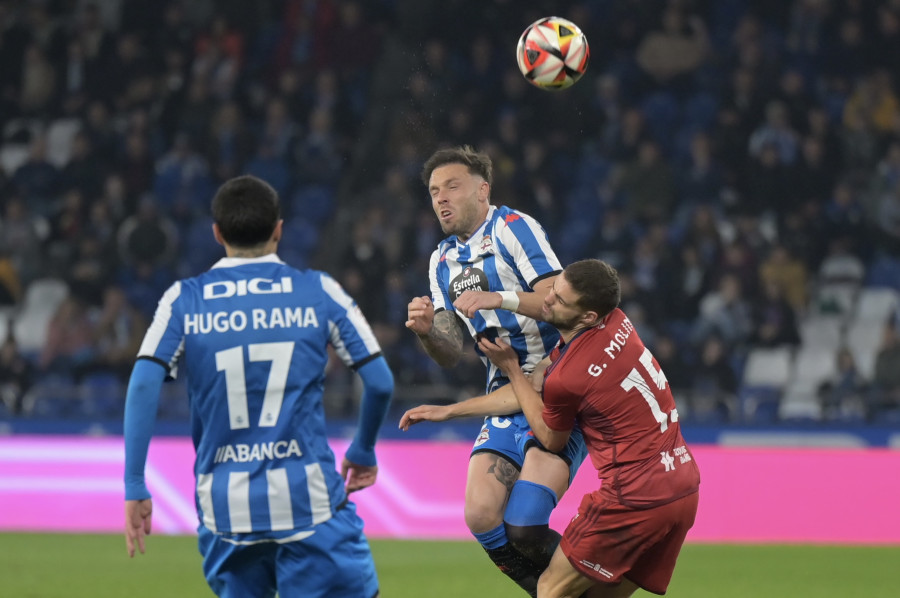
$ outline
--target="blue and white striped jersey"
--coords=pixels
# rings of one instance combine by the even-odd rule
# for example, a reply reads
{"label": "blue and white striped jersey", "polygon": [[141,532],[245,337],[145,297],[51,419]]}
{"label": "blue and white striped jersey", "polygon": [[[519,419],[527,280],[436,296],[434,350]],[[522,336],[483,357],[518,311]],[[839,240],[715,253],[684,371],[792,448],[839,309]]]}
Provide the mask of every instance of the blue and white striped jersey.
{"label": "blue and white striped jersey", "polygon": [[[529,291],[540,280],[561,272],[562,268],[547,239],[546,233],[538,222],[530,216],[505,206],[490,206],[487,218],[481,227],[463,244],[455,235],[441,241],[431,257],[430,268],[430,282],[432,299],[436,312],[445,309],[454,311],[465,323],[472,337],[482,334],[501,337],[517,351],[524,370],[528,373],[557,343],[559,336],[554,326],[505,310],[479,310],[471,320],[455,310],[452,303],[466,290],[497,291]],[[493,390],[495,379],[502,378],[502,373],[482,355],[482,360],[488,368],[486,390]]]}
{"label": "blue and white striped jersey", "polygon": [[290,268],[273,254],[259,258],[224,258],[202,275],[176,282],[164,293],[139,352],[139,358],[154,359],[167,367],[171,375],[186,374],[195,449],[196,501],[202,525],[217,533],[283,537],[327,520],[346,497],[343,481],[336,469],[334,454],[327,443],[322,398],[329,343],[348,366],[355,369],[380,355],[380,348],[367,322],[352,298],[327,273]]}

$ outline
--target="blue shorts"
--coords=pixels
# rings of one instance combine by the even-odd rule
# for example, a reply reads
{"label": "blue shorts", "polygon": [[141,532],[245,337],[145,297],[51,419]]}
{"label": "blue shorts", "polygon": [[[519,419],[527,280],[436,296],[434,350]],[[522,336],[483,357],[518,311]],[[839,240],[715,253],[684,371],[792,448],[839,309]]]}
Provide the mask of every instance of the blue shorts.
{"label": "blue shorts", "polygon": [[[533,433],[523,412],[511,415],[499,417],[486,417],[471,452],[472,455],[481,452],[490,452],[504,456],[520,470],[524,462],[525,454],[530,447],[535,446],[545,450]],[[569,465],[570,472],[569,479],[570,485],[587,454],[587,450],[580,427],[575,426],[564,449],[557,454]]]}
{"label": "blue shorts", "polygon": [[199,529],[199,549],[204,558],[203,565],[204,574],[210,587],[216,595],[222,598],[272,598],[277,594],[286,598],[297,596],[313,598],[372,598],[378,594],[379,588],[375,567],[369,545],[363,533],[363,520],[357,515],[355,504],[348,502],[344,507],[337,510],[331,519],[312,528],[312,534],[302,539],[282,543],[267,541],[246,545],[235,545],[201,525]]}

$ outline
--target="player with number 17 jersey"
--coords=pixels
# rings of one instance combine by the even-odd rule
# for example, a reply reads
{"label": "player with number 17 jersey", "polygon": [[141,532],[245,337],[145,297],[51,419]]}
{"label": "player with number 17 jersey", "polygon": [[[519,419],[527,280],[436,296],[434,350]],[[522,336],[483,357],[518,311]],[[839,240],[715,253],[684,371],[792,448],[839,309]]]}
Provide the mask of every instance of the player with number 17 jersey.
{"label": "player with number 17 jersey", "polygon": [[245,539],[282,538],[330,519],[347,499],[342,478],[336,471],[334,456],[327,443],[322,398],[328,344],[345,363],[355,370],[381,355],[379,345],[358,307],[335,280],[321,271],[292,269],[272,254],[257,258],[223,258],[208,272],[176,283],[164,294],[138,355],[161,363],[173,376],[186,369],[195,455],[197,509],[203,525],[216,534],[249,534]]}
{"label": "player with number 17 jersey", "polygon": [[544,422],[553,430],[568,430],[575,419],[579,421],[588,452],[602,482],[601,487],[594,494],[604,501],[638,509],[651,508],[672,502],[699,490],[699,470],[681,434],[675,402],[665,376],[655,359],[639,338],[632,323],[617,307],[598,325],[580,332],[569,342],[553,350],[544,383]]}

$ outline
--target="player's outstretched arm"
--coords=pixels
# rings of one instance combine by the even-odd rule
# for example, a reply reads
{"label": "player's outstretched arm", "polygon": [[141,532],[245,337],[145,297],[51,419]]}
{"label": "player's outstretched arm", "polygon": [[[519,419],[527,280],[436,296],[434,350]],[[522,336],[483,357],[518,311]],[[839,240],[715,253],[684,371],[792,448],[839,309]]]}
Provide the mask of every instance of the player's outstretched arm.
{"label": "player's outstretched arm", "polygon": [[433,304],[429,297],[415,297],[408,305],[408,319],[405,326],[415,332],[427,354],[442,367],[453,367],[458,363],[463,354],[464,348],[464,336],[463,325],[459,319],[453,312],[445,310],[435,313]]}
{"label": "player's outstretched arm", "polygon": [[374,484],[377,476],[375,445],[378,433],[388,409],[394,388],[394,380],[393,375],[384,357],[379,356],[361,366],[358,371],[364,386],[357,432],[342,461],[341,474],[345,481],[345,489],[348,493],[363,489]]}
{"label": "player's outstretched arm", "polygon": [[464,417],[502,416],[518,412],[520,408],[512,389],[506,385],[486,395],[482,395],[448,405],[421,405],[406,411],[400,419],[399,428],[406,431],[411,425],[425,421],[438,422]]}

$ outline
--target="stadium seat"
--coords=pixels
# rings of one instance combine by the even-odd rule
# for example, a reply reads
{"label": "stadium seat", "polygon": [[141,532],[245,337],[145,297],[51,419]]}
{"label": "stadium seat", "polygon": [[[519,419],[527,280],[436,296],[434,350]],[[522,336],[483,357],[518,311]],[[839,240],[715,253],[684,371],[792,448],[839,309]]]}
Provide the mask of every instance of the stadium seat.
{"label": "stadium seat", "polygon": [[795,422],[809,422],[821,420],[823,415],[821,403],[815,393],[805,392],[797,390],[789,393],[785,393],[779,405],[778,412],[778,417],[780,421]]}
{"label": "stadium seat", "polygon": [[788,347],[762,348],[758,347],[750,350],[743,373],[742,384],[749,387],[760,386],[784,389],[791,377],[793,358],[793,350]]}
{"label": "stadium seat", "polygon": [[737,397],[740,413],[739,422],[746,424],[770,424],[775,422],[782,394],[780,389],[767,386],[741,386],[738,391]]}
{"label": "stadium seat", "polygon": [[27,161],[28,157],[28,149],[26,145],[9,143],[0,144],[0,169],[7,177],[11,177],[19,167]]}
{"label": "stadium seat", "polygon": [[854,313],[854,320],[858,322],[863,321],[869,321],[883,323],[887,321],[895,314],[900,306],[900,292],[891,288],[865,287],[860,290]]}
{"label": "stadium seat", "polygon": [[871,380],[874,370],[877,353],[881,344],[884,327],[884,322],[865,320],[857,320],[851,324],[847,332],[847,345],[853,354],[858,371],[867,379]]}
{"label": "stadium seat", "polygon": [[14,325],[14,330],[20,349],[24,353],[37,353],[43,348],[47,333],[49,323],[62,301],[68,296],[69,290],[67,285],[63,280],[55,278],[42,278],[34,281],[27,287],[23,301],[22,310],[16,319]]}
{"label": "stadium seat", "polygon": [[870,264],[867,270],[865,282],[867,286],[878,287],[886,287],[900,290],[900,259],[895,258],[887,255],[880,255]]}
{"label": "stadium seat", "polygon": [[81,412],[88,417],[104,419],[123,416],[124,410],[125,387],[115,374],[108,372],[97,372],[86,375],[81,381],[78,387],[78,392],[81,399]]}
{"label": "stadium seat", "polygon": [[50,419],[69,419],[78,413],[81,404],[74,385],[70,377],[53,374],[40,376],[22,399],[23,416]]}
{"label": "stadium seat", "polygon": [[817,392],[821,385],[832,377],[836,366],[837,348],[833,346],[817,345],[803,345],[797,353],[793,362],[793,369],[786,391],[787,396],[794,392]]}
{"label": "stadium seat", "polygon": [[62,118],[53,121],[46,130],[47,154],[47,158],[49,162],[61,169],[69,162],[74,138],[82,126],[80,119],[70,118]]}
{"label": "stadium seat", "polygon": [[803,346],[837,348],[842,344],[844,323],[841,318],[832,316],[811,315],[802,319],[799,324],[799,330]]}

